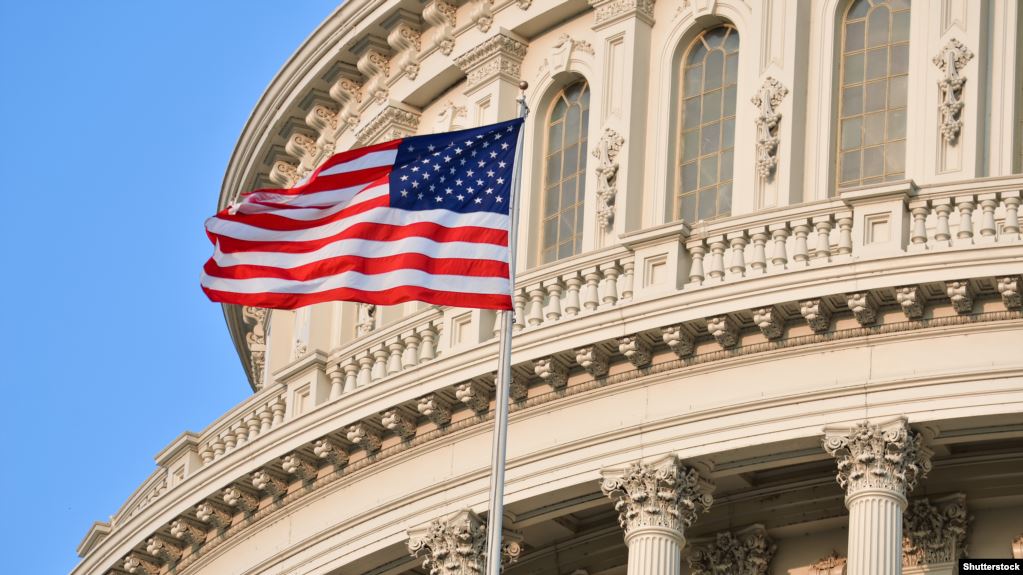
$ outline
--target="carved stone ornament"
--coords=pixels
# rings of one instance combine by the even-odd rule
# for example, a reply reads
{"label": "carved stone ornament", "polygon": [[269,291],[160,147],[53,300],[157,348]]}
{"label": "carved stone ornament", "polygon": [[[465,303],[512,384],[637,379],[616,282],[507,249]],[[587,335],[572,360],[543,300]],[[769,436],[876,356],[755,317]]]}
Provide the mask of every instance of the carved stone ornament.
{"label": "carved stone ornament", "polygon": [[910,428],[905,419],[901,418],[877,426],[865,421],[850,429],[826,430],[824,449],[837,460],[838,471],[836,478],[840,486],[846,489],[847,498],[864,489],[880,489],[890,491],[904,497],[931,469],[931,451],[923,446],[921,436]]}
{"label": "carved stone ornament", "polygon": [[196,506],[196,516],[199,521],[210,525],[217,529],[227,527],[232,522],[232,514],[219,504],[211,501],[207,501]]}
{"label": "carved stone ornament", "polygon": [[761,331],[764,336],[771,340],[781,338],[783,334],[784,321],[776,307],[772,306],[771,307],[752,309],[753,317],[753,321]]}
{"label": "carved stone ornament", "polygon": [[870,325],[875,323],[878,317],[878,304],[875,298],[871,292],[864,292],[846,293],[847,304],[858,323],[862,326]]}
{"label": "carved stone ornament", "polygon": [[446,0],[432,0],[423,7],[423,19],[430,25],[433,32],[431,44],[445,55],[450,55],[455,45],[455,32],[457,24],[456,16],[457,8],[455,4]]}
{"label": "carved stone ornament", "polygon": [[325,438],[317,440],[314,444],[313,452],[317,457],[330,463],[335,466],[342,466],[346,464],[349,458],[348,453],[336,445],[330,440]]}
{"label": "carved stone ornament", "polygon": [[680,358],[684,358],[692,355],[695,349],[695,337],[688,329],[681,325],[675,325],[662,328],[662,341]]}
{"label": "carved stone ornament", "polygon": [[146,552],[163,562],[173,564],[179,561],[182,555],[183,547],[175,540],[164,535],[158,534],[146,541]]}
{"label": "carved stone ornament", "polygon": [[601,485],[602,492],[615,502],[615,509],[619,514],[619,523],[627,534],[646,527],[660,527],[674,530],[684,537],[684,530],[693,524],[698,514],[707,511],[713,502],[711,494],[713,486],[699,475],[696,469],[685,466],[673,455],[662,461],[650,464],[634,463],[622,470],[602,472],[603,478]]}
{"label": "carved stone ornament", "polygon": [[400,20],[389,33],[387,39],[388,45],[396,52],[392,60],[395,69],[398,73],[406,75],[411,80],[416,80],[420,69],[419,56],[421,48],[421,31],[409,21]]}
{"label": "carved stone ornament", "polygon": [[545,73],[552,76],[569,69],[570,61],[573,53],[577,51],[591,55],[595,53],[591,44],[584,40],[576,40],[567,34],[562,33],[557,39],[543,63],[540,67],[540,74]]}
{"label": "carved stone ornament", "polygon": [[365,93],[379,104],[386,102],[388,95],[388,83],[390,76],[390,59],[386,52],[388,47],[385,43],[371,39],[368,46],[356,62],[357,69],[368,79],[364,85]]}
{"label": "carved stone ornament", "polygon": [[608,360],[607,355],[599,346],[586,346],[575,350],[577,363],[589,373],[595,377],[601,377],[607,374],[608,370]]}
{"label": "carved stone ornament", "polygon": [[253,473],[251,479],[253,487],[270,495],[274,498],[279,497],[287,493],[287,483],[283,480],[269,473],[265,470],[261,470]]}
{"label": "carved stone ornament", "polygon": [[734,322],[727,316],[719,316],[706,319],[708,332],[718,343],[722,348],[727,349],[734,347],[738,344],[738,329]]}
{"label": "carved stone ornament", "polygon": [[243,306],[242,311],[243,323],[246,327],[245,341],[249,351],[249,374],[254,387],[257,391],[263,387],[265,370],[266,350],[266,324],[269,313],[267,309],[248,306]]}
{"label": "carved stone ornament", "polygon": [[369,453],[373,453],[380,450],[381,442],[380,436],[363,423],[358,423],[347,428],[346,433],[347,439],[353,443],[360,446]]}
{"label": "carved stone ornament", "polygon": [[540,379],[547,383],[554,389],[559,389],[564,388],[567,384],[568,371],[566,366],[554,357],[547,357],[534,360],[534,372]]}
{"label": "carved stone ornament", "polygon": [[339,123],[339,130],[356,125],[359,120],[359,108],[362,101],[362,84],[356,80],[347,76],[340,76],[329,89],[330,97],[339,103],[340,109],[338,113]]}
{"label": "carved stone ornament", "polygon": [[589,0],[589,4],[594,8],[594,22],[597,27],[607,25],[629,17],[637,17],[652,25],[654,21],[653,17],[655,0]]}
{"label": "carved stone ornament", "polygon": [[521,63],[526,53],[527,45],[503,33],[498,33],[466,53],[456,58],[456,64],[467,76],[467,88],[471,90],[497,76],[510,82],[517,83],[521,75]]}
{"label": "carved stone ornament", "polygon": [[494,0],[474,0],[474,6],[470,18],[473,23],[484,33],[488,32],[493,23],[493,6]]}
{"label": "carved stone ornament", "polygon": [[1000,294],[1006,308],[1011,309],[1020,309],[1023,304],[1023,299],[1021,299],[1021,287],[1023,287],[1023,279],[1019,276],[1004,276],[997,278],[997,289]]}
{"label": "carved stone ornament", "polygon": [[451,419],[451,411],[449,406],[437,396],[432,394],[419,399],[417,405],[418,411],[439,427],[447,425]]}
{"label": "carved stone ornament", "polygon": [[757,129],[757,171],[761,177],[769,177],[775,171],[777,164],[777,149],[780,141],[779,134],[779,122],[781,118],[781,114],[778,109],[783,99],[788,93],[788,89],[773,77],[766,77],[761,87],[751,100],[757,108],[757,114],[755,118]]}
{"label": "carved stone ornament", "polygon": [[285,144],[285,151],[289,154],[299,159],[303,168],[306,169],[312,168],[316,164],[321,153],[321,149],[317,144],[315,139],[303,133],[297,132],[292,134]]}
{"label": "carved stone ornament", "polygon": [[716,575],[726,573],[730,575],[765,575],[768,571],[769,564],[776,551],[776,547],[762,525],[754,525],[735,534],[731,532],[719,532],[713,542],[701,545],[694,544],[687,556],[692,575]]}
{"label": "carved stone ornament", "polygon": [[282,188],[291,188],[300,178],[298,167],[282,160],[274,161],[268,177],[272,183]]}
{"label": "carved stone ornament", "polygon": [[610,128],[606,128],[596,146],[592,151],[592,155],[598,160],[595,169],[597,180],[597,220],[601,230],[610,231],[614,215],[614,207],[617,194],[617,175],[619,168],[618,156],[625,141],[616,131]]}
{"label": "carved stone ornament", "polygon": [[418,131],[420,118],[419,113],[392,105],[388,105],[362,129],[356,135],[356,146],[362,146],[374,143],[407,137],[413,135]]}
{"label": "carved stone ornament", "polygon": [[809,569],[809,575],[845,575],[845,568],[847,561],[846,557],[833,550],[831,554],[819,560],[811,565]]}
{"label": "carved stone ornament", "polygon": [[124,559],[122,566],[125,571],[133,575],[158,575],[160,572],[160,565],[145,555],[140,553],[133,552]]}
{"label": "carved stone ornament", "polygon": [[941,131],[944,141],[951,144],[958,138],[963,124],[960,115],[964,104],[962,89],[966,79],[961,74],[962,70],[973,57],[973,53],[957,39],[951,38],[941,50],[931,61],[944,73],[938,83],[941,97],[941,102],[939,108],[941,119]]}
{"label": "carved stone ornament", "polygon": [[236,485],[224,489],[222,493],[222,499],[227,505],[245,513],[253,511],[258,507],[259,501],[258,497],[249,491]]}
{"label": "carved stone ornament", "polygon": [[819,333],[825,332],[829,329],[831,316],[830,309],[825,301],[821,299],[800,300],[800,313],[814,332]]}
{"label": "carved stone ornament", "polygon": [[183,517],[170,522],[169,531],[171,536],[189,545],[201,544],[205,541],[207,530],[197,522]]}
{"label": "carved stone ornament", "polygon": [[369,334],[375,329],[375,322],[376,306],[372,304],[362,303],[357,303],[357,317],[356,332],[359,337]]}
{"label": "carved stone ornament", "polygon": [[473,411],[478,413],[487,411],[489,408],[489,398],[482,385],[479,382],[471,381],[456,385],[455,395],[457,399],[465,404]]}
{"label": "carved stone ornament", "polygon": [[967,532],[970,520],[967,511],[964,494],[956,494],[941,500],[917,499],[911,502],[903,516],[903,567],[927,565],[952,562],[966,556]]}
{"label": "carved stone ornament", "polygon": [[897,301],[908,319],[920,319],[923,315],[924,295],[918,286],[902,286],[895,289]]}
{"label": "carved stone ornament", "polygon": [[463,120],[467,117],[467,110],[466,106],[460,106],[449,100],[442,109],[435,122],[435,132],[443,132],[452,131],[464,128],[458,121]]}
{"label": "carved stone ornament", "polygon": [[[470,510],[463,510],[447,518],[432,521],[429,525],[423,528],[409,531],[408,550],[413,557],[423,559],[422,567],[431,575],[477,575],[484,572],[486,559],[486,524],[477,514]],[[502,564],[513,563],[521,556],[522,548],[519,538],[508,534],[502,547]]]}
{"label": "carved stone ornament", "polygon": [[415,421],[407,417],[397,410],[395,409],[386,411],[381,414],[381,424],[386,428],[390,430],[406,441],[414,437],[416,433],[416,426]]}
{"label": "carved stone ornament", "polygon": [[618,348],[620,353],[624,356],[636,367],[643,367],[650,364],[652,356],[649,344],[637,334],[637,335],[618,337]]}
{"label": "carved stone ornament", "polygon": [[974,301],[973,297],[974,295],[972,287],[969,280],[959,280],[955,281],[946,281],[946,292],[955,311],[960,314],[968,314],[972,312]]}
{"label": "carved stone ornament", "polygon": [[315,478],[317,474],[317,467],[302,456],[293,453],[282,457],[281,469],[287,474],[302,480],[307,480]]}

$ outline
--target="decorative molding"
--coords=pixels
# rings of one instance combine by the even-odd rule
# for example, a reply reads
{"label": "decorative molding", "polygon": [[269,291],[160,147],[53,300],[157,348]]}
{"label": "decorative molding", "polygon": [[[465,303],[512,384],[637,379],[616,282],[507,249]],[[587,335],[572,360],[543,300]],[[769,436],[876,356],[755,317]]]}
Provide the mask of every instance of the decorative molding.
{"label": "decorative molding", "polygon": [[561,361],[554,357],[550,356],[534,360],[534,372],[540,379],[547,383],[555,390],[564,388],[567,384],[568,369]]}
{"label": "decorative molding", "polygon": [[597,160],[597,164],[594,168],[597,180],[597,221],[600,229],[610,233],[615,211],[614,209],[617,195],[617,175],[619,168],[619,154],[625,142],[624,138],[611,128],[606,127],[596,146],[591,153]]}
{"label": "decorative molding", "polygon": [[415,436],[417,427],[415,421],[408,418],[401,413],[396,408],[382,413],[381,420],[381,424],[386,428],[398,435],[403,441],[407,441]]}
{"label": "decorative molding", "polygon": [[318,471],[317,466],[297,453],[292,453],[282,458],[281,469],[287,474],[304,481],[315,479]]}
{"label": "decorative molding", "polygon": [[596,345],[593,345],[575,349],[575,357],[578,364],[594,377],[601,377],[607,374],[608,370],[608,358],[606,352],[600,347]]}
{"label": "decorative molding", "polygon": [[163,562],[169,564],[176,564],[180,559],[183,552],[183,546],[179,544],[177,540],[158,533],[146,541],[146,552]]}
{"label": "decorative molding", "polygon": [[[419,129],[420,114],[406,107],[399,107],[394,104],[389,104],[384,109],[356,134],[356,146],[360,146],[407,137],[415,134]],[[371,304],[362,304],[366,307]]]}
{"label": "decorative molding", "polygon": [[845,575],[845,568],[847,561],[846,557],[833,550],[831,554],[819,560],[811,565],[809,569],[809,575]]}
{"label": "decorative molding", "polygon": [[899,305],[908,319],[913,320],[922,318],[924,310],[925,296],[919,286],[904,286],[895,288],[896,300]]}
{"label": "decorative molding", "polygon": [[757,107],[757,114],[755,118],[757,129],[757,171],[760,176],[766,178],[773,174],[777,165],[777,150],[780,142],[779,131],[779,123],[782,116],[779,110],[782,101],[789,91],[781,82],[772,77],[768,76],[750,101]]}
{"label": "decorative molding", "polygon": [[272,474],[265,470],[259,470],[252,474],[251,479],[253,487],[260,491],[265,492],[275,499],[287,493],[288,486],[286,481]]}
{"label": "decorative molding", "polygon": [[257,391],[263,388],[265,377],[266,347],[266,327],[269,314],[267,309],[248,306],[242,306],[242,319],[246,329],[244,337],[249,353],[249,359],[248,372],[254,387]]}
{"label": "decorative molding", "polygon": [[819,298],[811,299],[799,301],[800,313],[815,333],[822,333],[827,331],[830,327],[831,313],[827,302]]}
{"label": "decorative molding", "polygon": [[423,7],[423,18],[434,30],[431,42],[432,46],[438,49],[443,55],[450,55],[455,45],[455,32],[457,25],[457,6],[453,3],[446,0],[432,0]]}
{"label": "decorative molding", "polygon": [[451,419],[451,411],[450,406],[435,394],[433,394],[420,398],[417,403],[417,410],[436,425],[442,427],[450,423]]}
{"label": "decorative molding", "polygon": [[338,129],[342,130],[357,125],[360,117],[359,109],[363,100],[362,89],[362,84],[356,80],[347,76],[340,76],[329,89],[330,97],[339,104],[338,118],[339,124]]}
{"label": "decorative molding", "polygon": [[553,76],[559,73],[570,69],[570,64],[572,56],[576,51],[588,54],[592,56],[595,52],[591,44],[584,40],[576,40],[566,33],[563,33],[559,35],[544,61],[541,65],[539,70],[540,74],[546,74]]}
{"label": "decorative molding", "polygon": [[717,575],[726,573],[730,575],[765,575],[777,548],[767,533],[763,525],[755,524],[736,533],[727,531],[718,533],[714,541],[701,545],[694,542],[689,551],[687,558],[692,575]]}
{"label": "decorative molding", "polygon": [[276,160],[273,164],[268,177],[272,183],[281,188],[291,188],[300,178],[298,167],[282,160]]}
{"label": "decorative molding", "polygon": [[197,545],[202,543],[206,540],[207,531],[205,527],[200,523],[183,516],[171,522],[169,526],[169,532],[171,536],[181,541],[187,545]]}
{"label": "decorative molding", "polygon": [[628,18],[634,17],[652,26],[654,22],[654,10],[655,0],[588,0],[594,11],[594,28],[603,27]]}
{"label": "decorative molding", "polygon": [[866,326],[874,324],[878,318],[878,303],[871,291],[846,293],[847,304],[857,321],[862,326]]}
{"label": "decorative molding", "polygon": [[489,31],[493,23],[493,8],[494,0],[474,0],[474,4],[470,18],[474,25],[481,31],[485,33]]}
{"label": "decorative molding", "polygon": [[650,364],[652,357],[650,346],[640,334],[635,335],[618,337],[618,348],[620,353],[624,356],[636,367],[641,368]]}
{"label": "decorative molding", "polygon": [[778,339],[782,337],[784,328],[784,319],[775,305],[763,308],[759,308],[752,310],[753,316],[753,321],[767,339],[772,340]]}
{"label": "decorative molding", "polygon": [[513,83],[517,83],[521,75],[521,63],[526,54],[527,46],[524,42],[512,37],[503,31],[501,31],[469,51],[455,59],[457,66],[467,75],[467,89],[471,91],[494,78],[500,78]]}
{"label": "decorative molding", "polygon": [[246,514],[251,512],[258,508],[259,498],[247,488],[244,488],[238,485],[233,485],[222,490],[222,499],[225,504]]}
{"label": "decorative molding", "polygon": [[483,387],[482,383],[475,381],[462,383],[457,385],[455,389],[455,395],[457,399],[466,405],[474,412],[483,412],[489,409],[489,398]]}
{"label": "decorative molding", "polygon": [[313,453],[320,459],[326,461],[335,467],[339,467],[344,465],[348,462],[349,456],[347,452],[336,445],[329,439],[323,438],[316,441],[313,446]]}
{"label": "decorative molding", "polygon": [[932,62],[944,73],[938,83],[941,96],[941,102],[939,109],[941,120],[941,133],[945,142],[951,144],[955,142],[959,135],[963,124],[960,114],[964,104],[963,99],[962,88],[966,80],[961,74],[962,70],[973,57],[973,53],[956,38],[950,38],[940,52],[932,58]]}
{"label": "decorative molding", "polygon": [[946,281],[946,292],[954,309],[957,313],[964,314],[972,313],[974,305],[974,292],[969,280]]}
{"label": "decorative molding", "polygon": [[911,501],[903,516],[903,567],[919,566],[953,562],[966,556],[967,532],[971,519],[968,515],[965,494],[960,493],[934,500],[922,498]]}
{"label": "decorative molding", "polygon": [[292,156],[299,159],[301,168],[305,171],[310,170],[314,168],[322,151],[315,139],[301,132],[295,132],[289,138],[285,144],[285,151]]}
{"label": "decorative molding", "polygon": [[708,333],[715,339],[722,348],[727,349],[734,347],[738,344],[738,328],[729,317],[724,315],[706,319]]}
{"label": "decorative molding", "polygon": [[997,289],[1001,297],[1006,308],[1012,310],[1020,309],[1023,305],[1023,299],[1021,299],[1021,285],[1023,285],[1023,278],[1020,276],[1004,276],[997,278]]}
{"label": "decorative molding", "polygon": [[441,132],[452,131],[464,128],[464,126],[458,123],[459,119],[465,119],[467,116],[467,107],[455,104],[453,101],[449,100],[442,109],[435,122],[435,132]]}
{"label": "decorative molding", "polygon": [[208,500],[197,505],[195,510],[197,519],[201,522],[210,525],[216,529],[220,529],[229,526],[232,520],[232,515],[222,503],[214,500]]}
{"label": "decorative molding", "polygon": [[381,446],[381,438],[376,432],[372,430],[364,423],[358,423],[348,427],[346,431],[346,438],[353,443],[360,446],[368,453],[374,453],[380,450]]}
{"label": "decorative molding", "polygon": [[836,478],[840,486],[846,489],[848,498],[860,491],[870,489],[888,490],[904,497],[931,469],[931,451],[923,446],[922,436],[911,429],[904,417],[883,424],[873,425],[866,421],[857,424],[851,428],[825,429],[824,449],[837,460],[838,471]]}
{"label": "decorative molding", "polygon": [[131,552],[124,560],[121,567],[128,573],[134,575],[158,575],[160,572],[160,565],[147,556],[137,552]]}
{"label": "decorative molding", "polygon": [[375,319],[376,311],[376,305],[359,302],[357,304],[357,312],[356,333],[358,337],[365,336],[372,332],[375,328],[376,323]]}
{"label": "decorative molding", "polygon": [[713,503],[713,484],[703,478],[695,468],[685,466],[673,455],[660,461],[648,464],[633,463],[623,469],[602,471],[601,491],[615,502],[615,509],[619,514],[619,523],[627,534],[646,527],[659,527],[673,530],[683,537],[685,529],[691,526],[699,513],[706,512]]}
{"label": "decorative molding", "polygon": [[380,104],[386,103],[388,96],[388,83],[391,75],[390,66],[390,58],[388,54],[388,45],[376,38],[366,36],[360,47],[362,52],[356,63],[356,68],[368,79],[364,84],[364,93],[371,99]]}
{"label": "decorative molding", "polygon": [[411,80],[416,80],[420,69],[419,56],[421,49],[421,33],[418,16],[400,8],[383,26],[390,29],[387,38],[387,43],[395,53],[391,60],[397,74],[403,74]]}

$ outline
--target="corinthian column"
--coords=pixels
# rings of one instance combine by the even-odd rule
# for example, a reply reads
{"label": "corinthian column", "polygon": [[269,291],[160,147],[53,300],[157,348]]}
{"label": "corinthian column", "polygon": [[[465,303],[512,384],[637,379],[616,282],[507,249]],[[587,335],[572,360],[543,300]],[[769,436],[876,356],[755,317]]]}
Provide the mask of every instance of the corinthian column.
{"label": "corinthian column", "polygon": [[848,575],[900,575],[902,571],[902,532],[903,512],[907,505],[906,495],[930,469],[930,451],[922,446],[921,436],[910,429],[904,417],[877,425],[864,421],[851,428],[825,428],[824,449],[838,461],[837,481],[846,491],[845,503],[849,510]]}
{"label": "corinthian column", "polygon": [[[432,575],[479,575],[485,571],[486,553],[486,522],[471,510],[463,510],[443,519],[438,519],[419,529],[409,530],[408,548],[412,556],[423,559],[423,568]],[[518,534],[505,531],[502,553],[502,563],[515,563],[522,551]]]}
{"label": "corinthian column", "polygon": [[628,575],[679,575],[681,570],[681,552],[685,544],[685,529],[692,525],[698,513],[706,511],[712,503],[712,484],[701,477],[695,469],[683,466],[674,455],[653,464],[634,463],[623,469],[603,471],[602,492],[614,500],[620,524],[625,531],[625,542],[628,548]]}

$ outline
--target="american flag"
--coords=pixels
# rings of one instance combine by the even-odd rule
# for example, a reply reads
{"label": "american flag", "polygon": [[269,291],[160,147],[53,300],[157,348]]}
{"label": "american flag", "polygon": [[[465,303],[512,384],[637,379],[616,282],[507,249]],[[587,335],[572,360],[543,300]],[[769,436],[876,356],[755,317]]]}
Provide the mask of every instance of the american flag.
{"label": "american flag", "polygon": [[342,300],[387,305],[413,300],[448,306],[511,310],[508,246],[512,173],[522,118],[472,129],[405,138],[333,155],[303,183],[291,189],[261,189],[246,193],[238,201],[205,222],[215,252],[203,268],[201,287],[212,301],[289,310],[321,302]]}

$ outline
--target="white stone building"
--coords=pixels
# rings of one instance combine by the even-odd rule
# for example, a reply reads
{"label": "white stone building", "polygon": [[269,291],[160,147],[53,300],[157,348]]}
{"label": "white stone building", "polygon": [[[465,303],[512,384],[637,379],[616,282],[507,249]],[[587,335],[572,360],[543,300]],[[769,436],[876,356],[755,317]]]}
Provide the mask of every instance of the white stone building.
{"label": "white stone building", "polygon": [[[519,80],[529,81],[517,296],[505,522],[511,574],[833,574],[954,573],[958,556],[1023,558],[1023,247],[1019,219],[1023,173],[1023,6],[1007,0],[348,0],[317,28],[273,80],[242,133],[225,178],[220,206],[248,188],[291,185],[333,152],[397,137],[475,126],[513,117]],[[157,470],[107,523],[97,523],[82,541],[76,574],[204,575],[477,574],[486,505],[497,345],[493,312],[409,304],[379,308],[331,302],[292,312],[226,307],[225,316],[255,394],[200,432],[186,432],[157,455]]]}

